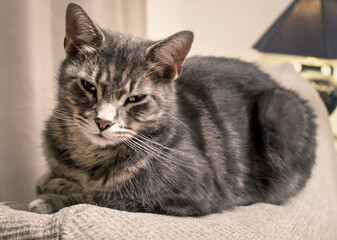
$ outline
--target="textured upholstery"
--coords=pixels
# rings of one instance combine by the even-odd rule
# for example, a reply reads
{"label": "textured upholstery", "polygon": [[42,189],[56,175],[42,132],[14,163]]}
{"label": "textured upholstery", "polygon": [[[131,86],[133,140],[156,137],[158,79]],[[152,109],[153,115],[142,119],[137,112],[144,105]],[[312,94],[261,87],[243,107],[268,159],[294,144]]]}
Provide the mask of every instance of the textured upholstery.
{"label": "textured upholstery", "polygon": [[140,239],[246,239],[337,239],[337,172],[335,152],[333,145],[333,138],[328,120],[328,116],[324,106],[317,93],[313,90],[308,82],[300,78],[290,65],[285,64],[276,66],[263,68],[277,79],[282,85],[295,90],[308,100],[313,107],[317,116],[316,122],[318,126],[316,160],[312,175],[305,189],[283,206],[278,206],[261,203],[243,207],[239,207],[234,210],[198,218],[186,217],[176,217],[151,214],[125,212],[88,205],[78,205],[62,209],[57,213],[49,215],[40,215],[24,211],[28,207],[15,203],[0,203],[0,239]]}

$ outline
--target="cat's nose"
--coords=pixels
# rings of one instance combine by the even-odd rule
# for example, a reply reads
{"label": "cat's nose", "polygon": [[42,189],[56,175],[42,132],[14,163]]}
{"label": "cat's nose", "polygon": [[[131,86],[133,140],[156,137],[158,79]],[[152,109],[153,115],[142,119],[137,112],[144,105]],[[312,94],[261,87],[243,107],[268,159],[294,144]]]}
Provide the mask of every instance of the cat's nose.
{"label": "cat's nose", "polygon": [[100,131],[103,131],[107,129],[113,125],[113,124],[115,124],[110,121],[103,120],[99,118],[95,118],[95,120],[94,120],[98,127]]}

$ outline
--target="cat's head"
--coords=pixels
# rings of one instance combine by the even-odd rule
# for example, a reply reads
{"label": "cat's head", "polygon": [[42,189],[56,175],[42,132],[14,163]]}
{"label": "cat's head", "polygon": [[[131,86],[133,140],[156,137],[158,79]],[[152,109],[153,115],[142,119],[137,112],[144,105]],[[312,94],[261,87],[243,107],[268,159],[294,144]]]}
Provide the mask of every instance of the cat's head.
{"label": "cat's head", "polygon": [[193,42],[193,33],[188,31],[179,32],[161,41],[151,41],[104,30],[97,26],[80,6],[70,2],[66,11],[66,34],[64,42],[64,46],[67,56],[61,66],[59,80],[59,109],[64,110],[65,120],[73,127],[79,128],[92,143],[102,146],[117,144],[138,134],[154,132],[165,126],[176,110],[174,83],[180,73],[184,62]]}

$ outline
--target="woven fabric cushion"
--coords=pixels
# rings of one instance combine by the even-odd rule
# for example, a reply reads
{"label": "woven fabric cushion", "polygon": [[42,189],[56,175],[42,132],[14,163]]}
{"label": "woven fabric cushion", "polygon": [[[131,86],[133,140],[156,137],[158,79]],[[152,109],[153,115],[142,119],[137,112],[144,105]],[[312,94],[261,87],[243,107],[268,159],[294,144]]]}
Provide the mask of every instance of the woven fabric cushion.
{"label": "woven fabric cushion", "polygon": [[65,208],[55,214],[43,215],[27,212],[27,207],[21,204],[5,202],[0,203],[0,239],[140,239],[246,239],[337,239],[337,171],[335,153],[333,145],[333,138],[328,120],[328,116],[324,106],[318,95],[312,88],[308,82],[304,80],[287,64],[270,67],[263,67],[263,69],[271,74],[285,87],[296,90],[308,101],[314,109],[317,116],[316,122],[318,126],[316,160],[312,175],[305,189],[283,206],[278,206],[261,203],[243,207],[239,207],[233,210],[198,218],[188,217],[176,217],[151,214],[125,212],[83,204]]}

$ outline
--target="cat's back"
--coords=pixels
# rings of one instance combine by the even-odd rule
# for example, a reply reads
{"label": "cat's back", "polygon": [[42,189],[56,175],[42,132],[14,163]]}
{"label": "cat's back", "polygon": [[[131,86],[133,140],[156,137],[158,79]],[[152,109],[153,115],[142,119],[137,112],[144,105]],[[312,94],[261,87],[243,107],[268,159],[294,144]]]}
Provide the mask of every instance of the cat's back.
{"label": "cat's back", "polygon": [[221,88],[224,89],[229,89],[235,92],[237,88],[242,93],[245,91],[252,93],[252,91],[258,91],[273,88],[278,85],[267,74],[262,71],[254,64],[237,59],[220,57],[202,57],[197,56],[186,59],[182,73],[178,79],[178,86],[184,87],[185,86],[202,86],[208,90]]}
{"label": "cat's back", "polygon": [[197,57],[188,58],[185,63],[181,74],[176,81],[177,94],[179,105],[184,115],[188,118],[194,118],[197,110],[198,113],[203,112],[213,117],[218,116],[220,121],[232,119],[234,124],[246,124],[248,120],[246,119],[249,114],[250,108],[254,103],[260,94],[266,90],[278,87],[278,84],[270,78],[270,76],[260,70],[256,65],[236,59],[216,57]]}

